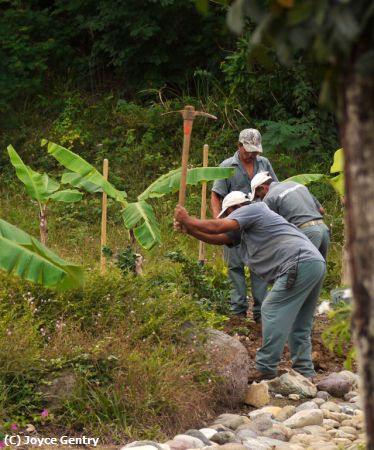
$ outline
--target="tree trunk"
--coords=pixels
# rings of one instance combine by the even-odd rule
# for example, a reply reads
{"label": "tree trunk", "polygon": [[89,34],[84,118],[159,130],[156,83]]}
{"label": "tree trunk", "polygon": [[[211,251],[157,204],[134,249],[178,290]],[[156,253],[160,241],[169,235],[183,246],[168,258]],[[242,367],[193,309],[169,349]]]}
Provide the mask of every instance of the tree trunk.
{"label": "tree trunk", "polygon": [[374,449],[374,150],[374,78],[357,74],[351,74],[346,77],[343,96],[342,137],[345,159],[346,219],[347,241],[349,255],[352,286],[354,299],[353,306],[353,322],[354,338],[358,349],[359,367],[362,383],[361,397],[363,401],[367,436],[367,449]]}

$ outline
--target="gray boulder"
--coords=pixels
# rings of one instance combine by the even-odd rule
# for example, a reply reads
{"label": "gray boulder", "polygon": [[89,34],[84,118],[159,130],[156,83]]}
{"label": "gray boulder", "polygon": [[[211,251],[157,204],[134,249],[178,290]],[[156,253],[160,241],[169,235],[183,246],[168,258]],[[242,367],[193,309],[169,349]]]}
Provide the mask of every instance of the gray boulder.
{"label": "gray boulder", "polygon": [[244,401],[248,383],[248,368],[249,362],[248,353],[245,347],[238,341],[232,337],[218,330],[209,330],[205,347],[207,353],[210,369],[222,380],[222,384],[220,388],[220,402],[228,407],[236,406]]}

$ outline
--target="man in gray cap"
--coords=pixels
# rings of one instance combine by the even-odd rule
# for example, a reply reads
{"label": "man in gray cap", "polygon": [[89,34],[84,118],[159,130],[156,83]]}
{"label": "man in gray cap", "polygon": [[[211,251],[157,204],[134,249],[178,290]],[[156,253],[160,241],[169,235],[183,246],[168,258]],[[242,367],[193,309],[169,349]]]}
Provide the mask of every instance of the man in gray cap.
{"label": "man in gray cap", "polygon": [[[233,176],[229,178],[215,181],[212,188],[211,197],[211,207],[214,219],[217,217],[221,210],[222,201],[226,195],[233,191],[240,191],[246,194],[251,193],[251,181],[256,174],[263,171],[268,171],[271,175],[273,179],[278,180],[268,159],[259,155],[263,152],[260,132],[256,129],[249,128],[241,131],[239,135],[238,149],[234,155],[221,163],[219,167],[234,167],[235,171]],[[224,257],[228,267],[228,271],[233,287],[231,293],[231,310],[232,314],[246,317],[248,308],[247,295],[247,289],[244,268],[247,263],[243,261],[243,257],[240,246],[234,246],[232,247],[224,246]],[[252,271],[250,271],[253,302],[253,317],[256,322],[259,322],[261,318],[261,304],[267,292],[267,283],[262,280]]]}
{"label": "man in gray cap", "polygon": [[261,199],[268,205],[270,209],[279,214],[300,229],[311,241],[317,248],[326,260],[328,248],[330,241],[329,230],[323,220],[324,209],[317,199],[314,197],[304,185],[291,181],[275,182],[269,172],[260,172],[251,180],[251,188],[252,192],[249,198],[253,200],[257,198]]}
{"label": "man in gray cap", "polygon": [[321,254],[305,235],[296,227],[274,212],[263,202],[248,204],[248,197],[243,193],[233,191],[224,200],[221,217],[220,219],[201,220],[191,217],[184,208],[178,205],[175,211],[174,228],[210,244],[224,245],[241,245],[247,261],[249,261],[254,271],[268,283],[274,283],[263,302],[261,309],[262,321],[262,345],[256,355],[256,372],[249,381],[275,378],[278,374],[278,365],[286,343],[288,343],[292,361],[292,368],[306,377],[312,378],[316,375],[311,356],[311,334],[314,313],[324,277],[326,264]]}

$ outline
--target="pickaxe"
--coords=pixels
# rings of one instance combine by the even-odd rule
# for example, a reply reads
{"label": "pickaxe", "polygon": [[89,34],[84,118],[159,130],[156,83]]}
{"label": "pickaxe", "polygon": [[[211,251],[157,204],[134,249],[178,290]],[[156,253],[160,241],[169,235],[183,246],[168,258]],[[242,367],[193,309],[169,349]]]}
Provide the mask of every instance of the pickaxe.
{"label": "pickaxe", "polygon": [[203,116],[211,118],[216,120],[218,118],[213,115],[206,113],[207,112],[195,111],[195,107],[187,105],[183,110],[175,111],[181,113],[184,121],[183,129],[184,131],[184,138],[183,143],[182,158],[181,175],[180,182],[179,197],[178,204],[184,207],[185,199],[186,188],[187,174],[187,167],[189,155],[190,142],[193,124],[193,122],[196,116]]}
{"label": "pickaxe", "polygon": [[[206,218],[206,199],[207,183],[206,181],[202,183],[202,193],[201,208],[201,212],[200,216],[201,220],[205,220]],[[205,261],[205,244],[202,240],[199,243],[199,264],[204,267]],[[207,167],[208,165],[208,155],[209,147],[206,143],[203,148],[203,167]]]}

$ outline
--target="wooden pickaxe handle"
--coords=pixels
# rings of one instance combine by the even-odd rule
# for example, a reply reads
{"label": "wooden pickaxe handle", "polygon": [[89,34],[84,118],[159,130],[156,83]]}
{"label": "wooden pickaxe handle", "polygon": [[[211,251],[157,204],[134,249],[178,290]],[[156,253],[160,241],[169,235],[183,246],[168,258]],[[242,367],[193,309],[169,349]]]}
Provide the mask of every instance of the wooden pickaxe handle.
{"label": "wooden pickaxe handle", "polygon": [[183,122],[184,137],[183,141],[182,158],[181,172],[179,193],[179,197],[178,204],[184,207],[185,201],[186,188],[187,180],[187,172],[189,153],[190,143],[192,131],[194,116],[195,118],[195,111],[193,106],[186,106],[183,112],[184,124]]}
{"label": "wooden pickaxe handle", "polygon": [[187,178],[187,169],[189,153],[191,136],[194,118],[197,116],[203,116],[215,119],[217,119],[217,117],[202,111],[195,111],[195,107],[188,105],[181,111],[184,121],[184,135],[182,155],[182,162],[180,183],[179,196],[178,204],[184,207],[186,190]]}
{"label": "wooden pickaxe handle", "polygon": [[[202,220],[205,220],[206,216],[206,205],[207,197],[206,199],[207,189],[207,182],[203,182],[202,185],[202,193],[201,208],[201,212],[200,216]],[[201,241],[199,243],[199,263],[204,266],[205,260],[205,243]],[[207,167],[208,165],[208,157],[209,145],[205,144],[203,148],[203,167]]]}

